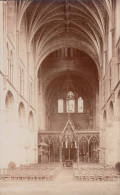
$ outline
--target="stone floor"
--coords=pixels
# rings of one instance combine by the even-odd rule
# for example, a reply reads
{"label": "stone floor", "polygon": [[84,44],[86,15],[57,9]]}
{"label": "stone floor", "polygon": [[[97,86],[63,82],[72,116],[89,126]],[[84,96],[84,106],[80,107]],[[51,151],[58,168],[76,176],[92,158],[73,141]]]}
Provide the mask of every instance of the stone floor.
{"label": "stone floor", "polygon": [[61,171],[54,181],[39,181],[31,182],[33,181],[27,182],[0,182],[0,195],[120,195],[120,181],[114,182],[95,181],[91,182],[86,182],[76,181],[73,177],[73,173],[72,169],[68,168],[65,168],[61,170]]}

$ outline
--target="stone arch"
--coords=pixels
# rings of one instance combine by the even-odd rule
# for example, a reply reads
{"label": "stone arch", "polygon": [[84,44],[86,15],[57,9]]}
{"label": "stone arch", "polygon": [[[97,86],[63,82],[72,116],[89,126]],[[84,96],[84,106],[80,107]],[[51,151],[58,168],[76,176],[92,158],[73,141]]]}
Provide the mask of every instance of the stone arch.
{"label": "stone arch", "polygon": [[34,116],[32,111],[29,112],[28,123],[28,127],[30,131],[34,131]]}
{"label": "stone arch", "polygon": [[[100,63],[98,59],[98,57],[92,57],[95,56],[93,49],[90,45],[88,46],[82,41],[81,43],[81,40],[78,44],[78,40],[75,38],[73,39],[72,37],[72,41],[70,38],[67,38],[67,40],[63,38],[59,40],[56,40],[58,41],[54,44],[51,44],[41,55],[38,59],[36,63],[36,74],[37,76],[40,67],[43,62],[46,58],[48,56],[52,53],[62,48],[72,48],[80,50],[88,54],[89,54],[89,56],[93,61],[96,65],[98,73],[98,76],[100,76]],[[61,44],[62,42],[62,46],[61,48]]]}
{"label": "stone arch", "polygon": [[7,121],[10,121],[12,123],[14,116],[14,97],[11,91],[8,91],[5,98],[5,103],[6,113],[6,117]]}
{"label": "stone arch", "polygon": [[47,136],[44,137],[44,141],[48,146],[49,142],[49,137]]}
{"label": "stone arch", "polygon": [[88,162],[88,148],[89,144],[88,146],[88,141],[87,137],[83,136],[82,136],[79,141],[79,155],[80,161],[84,162]]}
{"label": "stone arch", "polygon": [[[3,145],[5,151],[4,151],[6,154],[6,158],[7,156],[6,161],[7,165],[10,165],[12,162],[15,166],[15,164],[17,161],[16,155],[15,155],[18,148],[16,147],[18,147],[17,143],[18,145],[16,126],[16,121],[15,104],[15,100],[13,94],[10,90],[8,90],[5,97],[5,129],[7,137],[7,144]],[[14,138],[15,136],[15,140]]]}
{"label": "stone arch", "polygon": [[97,137],[96,136],[92,136],[89,141],[89,158],[91,162],[98,162],[99,160],[99,150],[98,149],[99,145],[99,141]]}
{"label": "stone arch", "polygon": [[20,126],[25,126],[25,108],[23,102],[21,102],[19,103],[18,114],[19,118]]}
{"label": "stone arch", "polygon": [[5,102],[5,107],[8,109],[12,108],[14,104],[14,97],[11,91],[8,91],[6,95]]}

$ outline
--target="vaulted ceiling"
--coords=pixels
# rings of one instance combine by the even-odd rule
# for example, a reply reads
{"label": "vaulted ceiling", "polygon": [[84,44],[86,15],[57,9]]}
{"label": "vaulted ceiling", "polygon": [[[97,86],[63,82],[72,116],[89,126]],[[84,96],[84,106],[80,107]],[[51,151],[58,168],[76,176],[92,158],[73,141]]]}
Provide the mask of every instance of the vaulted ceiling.
{"label": "vaulted ceiling", "polygon": [[34,46],[36,57],[36,65],[37,69],[38,69],[42,61],[52,52],[62,47],[71,47],[79,49],[85,51],[93,59],[97,66],[101,65],[101,59],[106,29],[106,23],[110,16],[112,7],[112,0],[32,0],[28,0],[24,1],[20,0],[18,2],[18,28],[20,28],[21,23],[24,18],[26,20],[29,46],[29,48],[32,43]]}
{"label": "vaulted ceiling", "polygon": [[56,52],[51,53],[44,61],[41,65],[41,68],[39,68],[38,77],[40,79],[40,83],[42,83],[42,91],[44,92],[47,102],[51,102],[50,105],[53,105],[56,100],[57,99],[62,98],[60,97],[65,98],[67,93],[68,88],[69,86],[69,90],[74,91],[76,95],[77,96],[81,96],[85,99],[90,99],[88,100],[95,98],[96,94],[99,93],[99,88],[98,73],[97,68],[94,62],[85,52],[75,49],[71,49],[69,55],[65,55],[65,49],[61,49],[56,51]]}

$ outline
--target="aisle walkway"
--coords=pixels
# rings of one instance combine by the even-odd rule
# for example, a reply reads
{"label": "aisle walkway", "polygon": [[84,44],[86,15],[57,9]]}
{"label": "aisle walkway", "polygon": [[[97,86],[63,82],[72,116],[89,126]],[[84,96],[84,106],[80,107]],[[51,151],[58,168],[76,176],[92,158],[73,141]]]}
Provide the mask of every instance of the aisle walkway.
{"label": "aisle walkway", "polygon": [[34,195],[32,194],[39,195],[119,195],[120,193],[120,183],[118,182],[93,182],[84,182],[76,181],[73,177],[73,173],[72,168],[62,168],[61,172],[59,174],[54,181],[46,182],[39,181],[33,182],[24,182],[0,183],[0,195]]}
{"label": "aisle walkway", "polygon": [[75,181],[73,177],[73,169],[71,168],[63,168],[55,180],[55,182],[60,184],[61,183],[67,182],[71,182]]}

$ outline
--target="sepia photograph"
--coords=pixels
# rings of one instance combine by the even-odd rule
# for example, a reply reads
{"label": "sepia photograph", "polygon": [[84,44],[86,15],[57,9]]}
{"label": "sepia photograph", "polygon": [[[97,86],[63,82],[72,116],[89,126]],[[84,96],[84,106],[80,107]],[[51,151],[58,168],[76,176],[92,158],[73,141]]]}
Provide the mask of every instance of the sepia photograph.
{"label": "sepia photograph", "polygon": [[0,195],[120,195],[120,0],[0,0]]}

